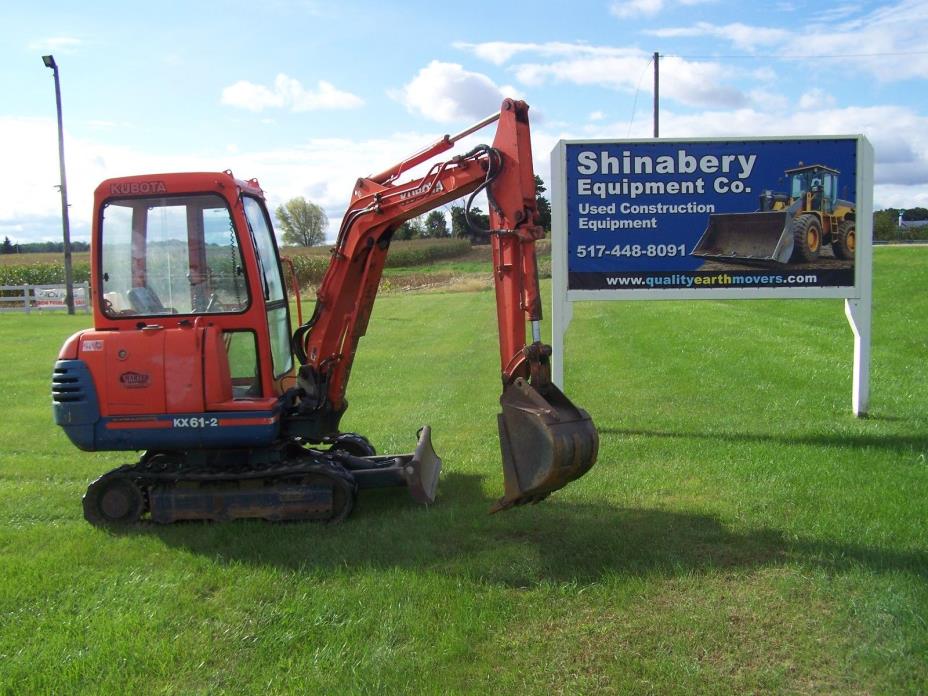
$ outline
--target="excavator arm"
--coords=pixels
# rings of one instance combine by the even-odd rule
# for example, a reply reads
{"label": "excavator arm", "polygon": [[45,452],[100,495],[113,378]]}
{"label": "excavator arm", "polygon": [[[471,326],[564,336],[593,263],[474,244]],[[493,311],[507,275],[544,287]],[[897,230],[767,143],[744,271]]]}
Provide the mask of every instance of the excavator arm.
{"label": "excavator arm", "polygon": [[[534,242],[545,234],[538,224],[527,104],[506,99],[499,112],[456,135],[448,136],[383,172],[358,180],[340,227],[329,267],[318,290],[313,318],[298,328],[293,337],[293,351],[301,362],[298,383],[302,391],[302,410],[330,412],[335,423],[346,407],[345,392],[359,339],[365,334],[393,233],[406,221],[466,195],[468,211],[475,196],[485,190],[489,204],[490,236],[492,246],[503,390],[499,423],[506,493],[493,510],[540,500],[583,474],[595,463],[598,446],[598,435],[588,415],[573,405],[550,380],[550,348],[540,341],[541,304]],[[498,120],[493,146],[478,146],[469,152],[435,164],[420,178],[401,181],[402,174],[452,148],[460,139]],[[533,343],[526,343],[526,323],[532,325]]]}

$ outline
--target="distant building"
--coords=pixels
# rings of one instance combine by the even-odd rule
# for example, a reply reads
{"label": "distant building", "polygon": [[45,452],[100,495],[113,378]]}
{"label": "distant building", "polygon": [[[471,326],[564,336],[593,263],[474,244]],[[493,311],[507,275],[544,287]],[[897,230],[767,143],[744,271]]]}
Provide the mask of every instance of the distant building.
{"label": "distant building", "polygon": [[903,220],[903,211],[900,211],[898,218],[898,227],[903,228],[919,228],[928,226],[928,220],[923,220],[909,221]]}

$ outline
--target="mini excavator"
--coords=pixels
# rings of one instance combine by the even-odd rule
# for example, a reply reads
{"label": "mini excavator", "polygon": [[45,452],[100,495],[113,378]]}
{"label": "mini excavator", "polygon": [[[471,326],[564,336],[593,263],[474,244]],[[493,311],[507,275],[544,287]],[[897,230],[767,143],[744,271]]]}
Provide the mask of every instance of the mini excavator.
{"label": "mini excavator", "polygon": [[[91,264],[94,328],[73,334],[62,347],[51,378],[55,421],[78,448],[87,451],[143,451],[137,462],[115,468],[91,483],[83,499],[84,516],[90,523],[103,526],[130,525],[144,518],[157,522],[238,519],[342,521],[350,514],[360,489],[405,485],[416,502],[433,503],[442,463],[432,448],[429,426],[421,427],[414,452],[400,455],[380,455],[364,436],[339,431],[349,375],[360,338],[365,334],[393,233],[406,221],[465,195],[468,212],[476,195],[484,191],[488,201],[499,336],[503,388],[498,419],[505,489],[492,512],[538,501],[586,473],[596,460],[599,436],[588,414],[573,404],[550,380],[550,347],[540,341],[541,304],[534,244],[544,233],[538,225],[527,104],[506,99],[498,112],[456,135],[445,137],[387,170],[358,180],[342,221],[311,317],[291,332],[291,298],[262,189],[256,179],[241,181],[228,172],[155,174],[107,179],[95,190]],[[403,174],[453,148],[457,141],[497,121],[495,141],[431,166],[423,177],[402,181]],[[526,324],[531,325],[532,343],[526,342]]]}

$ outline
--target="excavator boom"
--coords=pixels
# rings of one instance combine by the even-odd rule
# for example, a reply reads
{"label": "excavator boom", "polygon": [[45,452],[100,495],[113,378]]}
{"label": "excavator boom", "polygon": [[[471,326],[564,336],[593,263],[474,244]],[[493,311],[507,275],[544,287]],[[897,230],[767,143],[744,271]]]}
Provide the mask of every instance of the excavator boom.
{"label": "excavator boom", "polygon": [[[358,343],[367,326],[392,235],[403,222],[463,196],[469,196],[468,207],[476,194],[485,190],[489,204],[490,235],[496,298],[503,391],[499,424],[506,493],[493,509],[538,501],[582,475],[595,463],[599,438],[588,414],[577,408],[550,382],[549,359],[551,349],[540,342],[541,303],[534,243],[545,235],[539,226],[527,104],[506,99],[499,112],[454,136],[448,136],[383,172],[357,181],[336,241],[332,261],[319,288],[314,316],[295,332],[294,351],[302,363],[300,383],[314,408],[330,407],[337,415],[344,409],[347,381]],[[425,176],[399,183],[402,173],[450,149],[458,140],[498,120],[493,146],[482,146],[431,167]],[[526,323],[532,325],[533,343],[526,343]]]}

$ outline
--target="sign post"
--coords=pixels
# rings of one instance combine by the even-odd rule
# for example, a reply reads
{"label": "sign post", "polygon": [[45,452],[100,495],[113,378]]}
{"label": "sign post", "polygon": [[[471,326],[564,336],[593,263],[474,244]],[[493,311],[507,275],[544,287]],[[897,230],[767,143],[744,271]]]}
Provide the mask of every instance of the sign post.
{"label": "sign post", "polygon": [[552,254],[552,314],[553,380],[563,387],[564,334],[572,318],[572,302],[590,300],[845,298],[845,311],[855,337],[852,411],[862,417],[868,409],[871,306],[873,149],[863,136],[812,137],[675,140],[560,141],[552,154],[553,237]]}

